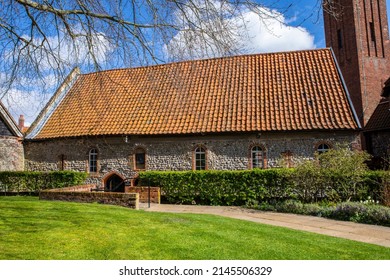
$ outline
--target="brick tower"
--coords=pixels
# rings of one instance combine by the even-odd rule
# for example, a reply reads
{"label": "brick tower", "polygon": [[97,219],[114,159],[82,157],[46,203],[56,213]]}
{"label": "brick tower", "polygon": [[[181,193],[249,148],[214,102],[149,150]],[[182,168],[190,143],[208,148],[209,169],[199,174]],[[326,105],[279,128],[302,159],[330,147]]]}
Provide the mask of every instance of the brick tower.
{"label": "brick tower", "polygon": [[329,0],[324,2],[334,5],[334,13],[324,12],[324,22],[326,43],[327,47],[332,47],[340,67],[357,114],[360,120],[362,125],[366,124],[379,102],[384,83],[390,76],[390,49],[389,34],[385,0]]}

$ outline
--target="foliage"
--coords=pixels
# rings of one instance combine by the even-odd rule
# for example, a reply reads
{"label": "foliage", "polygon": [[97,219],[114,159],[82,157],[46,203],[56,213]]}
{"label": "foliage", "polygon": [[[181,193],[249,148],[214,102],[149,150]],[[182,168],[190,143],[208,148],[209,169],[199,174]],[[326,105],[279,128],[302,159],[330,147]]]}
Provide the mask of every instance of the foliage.
{"label": "foliage", "polygon": [[51,189],[60,188],[82,184],[85,180],[88,174],[84,172],[64,171],[42,172],[18,171],[5,171],[0,173],[0,191],[9,192],[37,192],[41,190],[47,189]]}
{"label": "foliage", "polygon": [[390,208],[373,204],[368,204],[353,202],[346,202],[340,204],[330,210],[327,217],[340,220],[352,221],[356,222],[372,224],[387,226],[390,226]]}
{"label": "foliage", "polygon": [[298,199],[307,203],[314,202],[325,199],[336,202],[345,201],[358,201],[375,194],[372,192],[377,192],[378,188],[371,186],[381,178],[372,176],[373,181],[370,181],[366,161],[370,158],[369,154],[363,151],[351,150],[345,146],[337,146],[336,148],[317,155],[315,160],[303,160],[297,167],[291,178],[295,183],[295,188]]}
{"label": "foliage", "polygon": [[324,175],[328,189],[332,190],[336,197],[332,200],[346,201],[355,200],[360,200],[366,196],[367,196],[366,187],[364,183],[363,185],[365,175],[368,170],[366,163],[370,158],[370,155],[364,151],[352,150],[347,147],[340,146],[319,155],[318,159],[320,163],[320,168]]}
{"label": "foliage", "polygon": [[294,173],[291,174],[291,180],[294,182],[295,186],[294,190],[296,194],[297,198],[304,202],[308,202],[315,201],[320,198],[324,196],[324,193],[326,184],[326,180],[320,165],[318,161],[308,160],[304,160],[301,164],[297,166]]}
{"label": "foliage", "polygon": [[183,171],[179,172],[173,171],[153,171],[141,172],[139,176],[141,185],[145,185],[158,186],[162,187],[162,195],[171,203],[218,205],[244,205],[247,201],[256,200],[266,200],[274,198],[289,198],[292,194],[291,189],[292,185],[288,178],[292,170],[286,169],[275,169],[259,170],[231,171]]}
{"label": "foliage", "polygon": [[390,258],[390,248],[322,235],[211,215],[164,213],[131,210],[123,207],[95,204],[84,204],[65,202],[40,201],[34,197],[0,197],[0,233],[0,259],[9,259],[92,260],[211,260],[233,260],[237,259],[244,260],[275,259],[280,260],[293,259],[297,260],[308,259],[370,259],[377,260]]}
{"label": "foliage", "polygon": [[375,171],[377,172],[373,172],[373,175],[378,177],[371,181],[376,182],[380,185],[379,197],[379,200],[385,205],[389,207],[390,207],[390,171]]}
{"label": "foliage", "polygon": [[316,216],[329,218],[339,220],[386,226],[390,226],[390,208],[379,205],[373,200],[358,202],[345,202],[334,205],[318,204],[306,204],[296,200],[288,200],[284,201],[278,201],[271,203],[264,202],[255,206],[252,205],[250,208],[266,211],[272,211],[298,214]]}
{"label": "foliage", "polygon": [[[369,196],[382,202],[381,185],[382,177],[389,173],[382,171],[361,173],[359,180],[352,181],[350,177],[343,178],[343,174],[336,175],[316,167],[316,162],[308,162],[295,169],[277,169],[234,171],[149,171],[140,173],[139,184],[145,186],[149,185],[161,187],[162,198],[171,203],[216,205],[255,205],[262,202],[276,200],[282,201],[290,198],[294,198],[304,202],[310,202],[324,200],[338,202],[342,198],[351,198],[356,201],[364,200]],[[350,191],[347,184],[348,180],[351,180]],[[336,185],[343,183],[343,188]]]}

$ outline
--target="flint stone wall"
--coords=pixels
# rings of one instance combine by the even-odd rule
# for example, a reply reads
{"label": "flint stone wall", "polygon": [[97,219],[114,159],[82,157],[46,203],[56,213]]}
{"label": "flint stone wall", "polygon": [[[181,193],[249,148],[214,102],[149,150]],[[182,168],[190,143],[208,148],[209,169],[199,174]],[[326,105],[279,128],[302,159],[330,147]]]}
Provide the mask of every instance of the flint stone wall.
{"label": "flint stone wall", "polygon": [[125,178],[134,178],[138,173],[134,166],[134,153],[138,146],[146,150],[146,170],[193,170],[193,150],[201,144],[207,151],[207,166],[209,170],[242,170],[250,168],[250,149],[255,145],[260,145],[266,149],[267,168],[278,167],[282,154],[288,152],[295,158],[312,158],[319,143],[327,143],[333,146],[337,143],[347,143],[350,147],[359,148],[360,144],[357,132],[308,133],[302,132],[300,133],[272,133],[252,134],[217,135],[170,137],[94,137],[33,141],[25,143],[25,169],[29,171],[45,171],[60,170],[63,166],[65,170],[88,171],[88,154],[90,149],[94,148],[98,149],[98,173],[91,173],[86,182],[88,184],[95,184],[101,188],[105,177],[114,172]]}
{"label": "flint stone wall", "polygon": [[0,171],[22,171],[24,168],[24,151],[22,142],[19,138],[11,136],[0,136]]}

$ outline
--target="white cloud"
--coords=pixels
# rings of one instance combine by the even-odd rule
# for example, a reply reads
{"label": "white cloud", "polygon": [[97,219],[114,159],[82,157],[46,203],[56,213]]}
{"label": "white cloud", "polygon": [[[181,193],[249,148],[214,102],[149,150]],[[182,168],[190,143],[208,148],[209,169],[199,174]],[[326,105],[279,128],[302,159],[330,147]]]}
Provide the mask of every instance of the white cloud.
{"label": "white cloud", "polygon": [[26,92],[21,90],[12,89],[3,97],[1,101],[8,110],[16,122],[17,122],[20,115],[24,115],[25,119],[25,125],[27,126],[31,125],[31,124],[50,98],[50,94],[43,94],[37,91]]}
{"label": "white cloud", "polygon": [[287,22],[290,22],[282,14],[274,10],[261,9],[270,16],[263,19],[260,19],[258,15],[253,12],[247,12],[244,16],[249,37],[248,45],[252,48],[252,53],[261,52],[259,53],[268,52],[289,51],[307,49],[312,49],[316,47],[314,43],[314,38],[306,29],[299,27],[289,26]]}
{"label": "white cloud", "polygon": [[[69,72],[74,66],[82,66],[87,67],[93,64],[95,59],[98,64],[104,64],[113,49],[113,47],[105,37],[104,34],[97,33],[92,39],[91,50],[89,50],[88,45],[85,38],[80,37],[73,41],[62,36],[64,35],[49,37],[44,42],[46,48],[52,50],[49,54],[44,51],[37,51],[32,48],[26,48],[20,51],[22,58],[20,64],[22,66],[14,78],[11,71],[4,72],[0,72],[0,99],[16,121],[20,115],[25,115],[26,124],[31,124],[53,94],[58,86],[62,83],[64,76],[59,73],[67,68]],[[10,51],[4,54],[2,58],[4,63],[12,64],[14,59],[14,53]],[[39,61],[38,65],[41,76],[38,75],[28,55],[32,55],[36,61]],[[15,82],[10,89],[8,84],[13,78]],[[33,40],[35,44],[40,45],[39,40]],[[58,62],[62,64],[60,69]],[[94,57],[90,54],[93,53]]]}
{"label": "white cloud", "polygon": [[[39,61],[40,71],[51,71],[56,70],[65,66],[71,67],[83,65],[93,65],[95,62],[99,64],[104,64],[108,56],[114,48],[104,34],[100,33],[95,33],[88,41],[86,35],[80,36],[73,39],[64,36],[64,32],[60,32],[59,36],[52,36],[48,37],[44,40],[43,38],[36,38],[32,40],[33,44],[25,48],[18,50],[22,57],[26,57],[35,61]],[[10,53],[6,56],[11,63],[14,53]],[[30,39],[26,36],[24,36],[26,40]],[[42,46],[38,49],[34,46]]]}
{"label": "white cloud", "polygon": [[[242,8],[240,13],[232,14],[230,11],[231,7],[226,5],[221,6],[219,1],[213,1],[215,9],[225,9],[221,12],[227,16],[222,20],[220,18],[206,17],[206,21],[203,17],[198,15],[192,16],[192,12],[188,12],[190,18],[196,25],[206,29],[218,32],[218,29],[226,29],[230,31],[229,34],[221,32],[215,36],[211,31],[211,34],[202,32],[185,24],[182,25],[183,31],[178,32],[174,38],[165,46],[165,52],[168,57],[173,60],[201,58],[224,56],[233,53],[257,53],[287,51],[307,49],[312,49],[316,47],[314,43],[314,37],[305,29],[301,27],[295,27],[289,24],[295,21],[295,17],[287,20],[280,12],[259,6],[257,12]],[[179,22],[182,15],[177,12],[176,16]]]}

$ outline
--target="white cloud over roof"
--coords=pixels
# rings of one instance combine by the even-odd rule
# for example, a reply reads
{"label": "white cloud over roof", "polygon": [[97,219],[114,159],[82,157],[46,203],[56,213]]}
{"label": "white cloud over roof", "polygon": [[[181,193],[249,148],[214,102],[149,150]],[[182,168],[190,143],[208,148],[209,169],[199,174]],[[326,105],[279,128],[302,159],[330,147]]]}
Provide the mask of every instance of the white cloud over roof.
{"label": "white cloud over roof", "polygon": [[[206,16],[192,15],[191,11],[184,11],[185,15],[181,14],[176,14],[177,19],[180,23],[180,17],[184,15],[187,22],[189,17],[193,25],[202,27],[202,29],[211,30],[212,32],[205,33],[198,29],[183,23],[182,30],[163,48],[170,61],[171,60],[196,59],[223,56],[239,53],[242,54],[274,52],[312,49],[316,48],[314,41],[314,36],[310,34],[308,30],[302,27],[297,27],[292,25],[295,19],[288,19],[281,13],[276,10],[260,7],[256,11],[244,10],[244,12],[235,15],[229,12],[230,7],[225,5],[221,6],[218,1],[214,1],[215,9],[225,9],[226,13],[230,15],[222,19]],[[231,32],[224,33],[224,28]]]}

